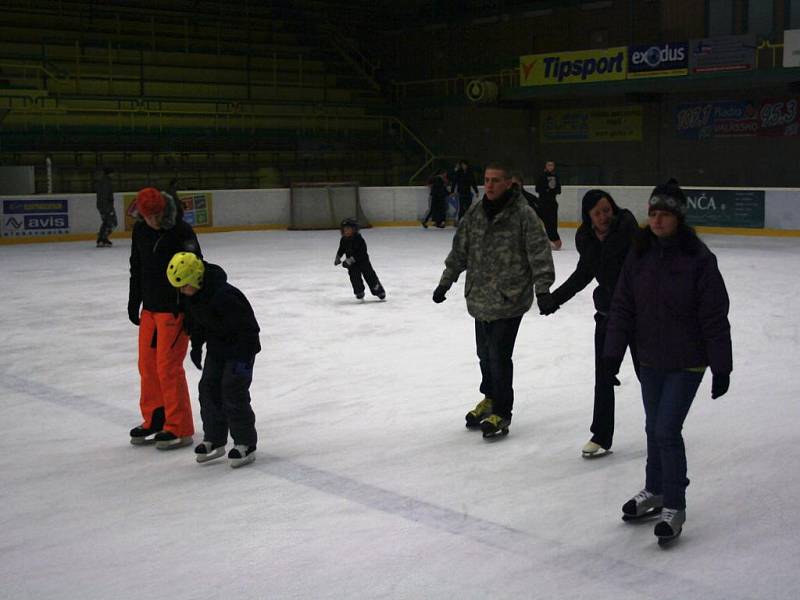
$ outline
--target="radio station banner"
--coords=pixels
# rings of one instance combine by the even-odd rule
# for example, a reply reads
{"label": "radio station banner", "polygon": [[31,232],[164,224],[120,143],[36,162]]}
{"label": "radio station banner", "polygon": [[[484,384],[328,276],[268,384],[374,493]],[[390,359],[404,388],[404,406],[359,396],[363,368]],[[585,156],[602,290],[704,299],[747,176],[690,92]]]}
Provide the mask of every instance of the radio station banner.
{"label": "radio station banner", "polygon": [[687,42],[672,42],[661,45],[637,45],[628,47],[628,66],[627,79],[660,77],[684,76],[688,74],[689,58],[689,46]]}
{"label": "radio station banner", "polygon": [[[178,195],[184,210],[183,220],[194,227],[205,227],[213,225],[212,213],[213,201],[211,192],[205,192],[185,193],[179,192]],[[131,231],[136,220],[137,214],[135,207],[136,194],[125,194],[123,198],[125,213],[125,231]]]}
{"label": "radio station banner", "polygon": [[711,38],[694,39],[690,41],[689,62],[690,72],[694,74],[699,73],[752,70],[754,68],[755,60],[756,39],[755,35],[740,35]]}
{"label": "radio station banner", "polygon": [[783,67],[800,67],[800,29],[784,30]]}
{"label": "radio station banner", "polygon": [[797,98],[767,99],[758,104],[752,101],[732,101],[680,104],[676,113],[676,129],[679,138],[694,140],[708,140],[718,138],[743,137],[797,137],[800,126],[799,102]]}
{"label": "radio station banner", "polygon": [[520,56],[520,86],[537,86],[620,80],[626,79],[627,63],[627,46],[605,49]]}
{"label": "radio station banner", "polygon": [[65,199],[23,199],[19,200],[3,200],[2,237],[27,237],[69,234],[69,201]]}
{"label": "radio station banner", "polygon": [[684,189],[688,202],[687,221],[690,225],[699,226],[750,228],[764,228],[765,218],[765,192],[761,190],[724,190]]}
{"label": "radio station banner", "polygon": [[641,105],[590,109],[573,109],[541,110],[540,115],[540,142],[608,142],[641,141],[642,135],[643,112]]}

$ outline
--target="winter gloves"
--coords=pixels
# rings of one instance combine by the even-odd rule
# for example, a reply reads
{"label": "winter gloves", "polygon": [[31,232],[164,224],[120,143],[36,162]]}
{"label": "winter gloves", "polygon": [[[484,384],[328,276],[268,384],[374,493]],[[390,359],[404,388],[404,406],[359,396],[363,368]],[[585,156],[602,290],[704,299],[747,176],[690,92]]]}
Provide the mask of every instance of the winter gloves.
{"label": "winter gloves", "polygon": [[446,298],[446,293],[449,288],[443,285],[438,285],[434,291],[432,299],[436,304],[443,302]]}
{"label": "winter gloves", "polygon": [[718,398],[724,395],[728,391],[730,382],[730,373],[714,373],[712,376],[712,399]]}
{"label": "winter gloves", "polygon": [[337,266],[342,263],[340,255],[337,255],[335,258],[334,262],[334,266]]}
{"label": "winter gloves", "polygon": [[139,309],[140,305],[138,301],[131,299],[128,303],[128,308],[127,306],[129,320],[135,325],[138,326],[140,325],[140,313]]}
{"label": "winter gloves", "polygon": [[558,310],[559,306],[552,294],[545,292],[536,296],[538,307],[541,315],[548,315],[552,314]]}
{"label": "winter gloves", "polygon": [[202,343],[193,343],[191,347],[190,356],[191,362],[198,368],[196,369],[202,370]]}

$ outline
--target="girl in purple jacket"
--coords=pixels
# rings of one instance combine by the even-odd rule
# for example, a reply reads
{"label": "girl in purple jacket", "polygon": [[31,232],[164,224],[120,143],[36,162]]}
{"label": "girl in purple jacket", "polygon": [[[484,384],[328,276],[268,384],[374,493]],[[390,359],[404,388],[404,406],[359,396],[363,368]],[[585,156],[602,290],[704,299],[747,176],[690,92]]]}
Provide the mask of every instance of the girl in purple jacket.
{"label": "girl in purple jacket", "polygon": [[622,507],[624,521],[660,514],[654,533],[662,544],[680,535],[685,518],[685,489],[689,484],[682,426],[707,367],[712,371],[712,399],[727,393],[732,363],[730,328],[728,319],[729,299],[715,256],[685,222],[687,199],[676,181],[670,181],[654,189],[649,202],[648,224],[637,237],[623,267],[610,310],[603,360],[610,375],[616,375],[630,339],[638,346],[639,373],[646,418],[647,455],[645,487]]}

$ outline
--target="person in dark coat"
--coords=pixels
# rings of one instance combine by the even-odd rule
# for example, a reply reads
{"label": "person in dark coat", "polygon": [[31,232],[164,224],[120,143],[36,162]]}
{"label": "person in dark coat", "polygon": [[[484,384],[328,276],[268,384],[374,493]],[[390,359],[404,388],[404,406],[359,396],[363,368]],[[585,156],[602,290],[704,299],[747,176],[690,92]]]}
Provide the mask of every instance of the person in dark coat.
{"label": "person in dark coat", "polygon": [[459,200],[459,205],[457,218],[457,222],[460,222],[464,215],[471,205],[473,196],[478,194],[478,189],[475,180],[474,174],[467,161],[463,160],[459,162],[458,167],[454,173],[451,189],[451,193],[456,194]]}
{"label": "person in dark coat", "polygon": [[[363,300],[365,292],[364,281],[365,280],[372,294],[381,300],[385,299],[386,294],[372,266],[368,255],[366,242],[359,232],[359,224],[353,219],[348,218],[342,221],[340,229],[342,235],[334,262],[335,266],[341,265],[348,270],[353,291],[357,299]],[[345,256],[345,261],[341,260],[341,256]]]}
{"label": "person in dark coat", "polygon": [[728,318],[729,298],[715,256],[685,221],[687,202],[683,192],[673,179],[654,189],[649,202],[648,226],[639,233],[623,267],[610,309],[604,351],[609,377],[617,374],[627,344],[635,338],[640,366],[639,374],[646,417],[647,457],[644,488],[622,507],[624,518],[633,519],[660,510],[661,518],[654,531],[661,544],[681,534],[686,515],[685,491],[688,484],[686,454],[681,431],[694,397],[707,368],[712,372],[711,396],[716,399],[728,391],[732,366],[732,345]]}
{"label": "person in dark coat", "polygon": [[175,216],[176,221],[181,221],[184,217],[184,208],[177,189],[177,185],[178,181],[176,177],[170,180],[166,190],[165,190],[174,204],[176,213]]}
{"label": "person in dark coat", "polygon": [[[575,235],[575,243],[580,258],[573,273],[550,296],[551,305],[544,307],[540,314],[551,314],[583,289],[595,278],[598,284],[593,293],[595,311],[595,375],[593,420],[591,426],[592,438],[583,446],[582,455],[587,458],[608,454],[613,442],[615,397],[614,386],[619,384],[618,379],[608,376],[602,360],[608,314],[612,298],[622,266],[639,228],[636,219],[630,211],[620,208],[609,193],[598,189],[591,189],[582,198],[582,222]],[[635,340],[629,340],[634,367],[638,371],[638,365],[636,361]]]}
{"label": "person in dark coat", "polygon": [[[191,361],[202,373],[199,385],[199,397],[204,434],[203,440],[195,449],[197,461],[203,463],[223,455],[229,431],[235,445],[228,454],[231,467],[239,467],[254,460],[257,441],[257,435],[249,390],[252,380],[255,357],[260,351],[259,326],[250,303],[241,291],[227,282],[227,274],[220,266],[203,261],[193,253],[183,252],[174,255],[167,268],[166,275],[172,286],[179,289],[187,309],[187,321],[191,339]],[[205,362],[202,361],[202,348],[205,343],[207,349]]]}
{"label": "person in dark coat", "polygon": [[144,188],[137,194],[136,209],[140,219],[133,226],[130,261],[130,279],[128,309],[129,320],[139,328],[139,357],[138,364],[141,377],[140,406],[144,423],[130,430],[131,444],[143,444],[154,440],[159,449],[175,448],[191,444],[194,428],[188,389],[183,365],[189,341],[184,329],[184,314],[180,301],[180,296],[169,283],[166,274],[167,265],[176,252],[187,251],[200,255],[200,247],[192,227],[183,221],[174,222],[174,212],[167,212],[168,204],[163,194],[154,188]]}
{"label": "person in dark coat", "polygon": [[550,241],[554,250],[560,250],[562,243],[558,231],[558,208],[557,197],[561,192],[561,185],[559,176],[555,171],[555,161],[546,161],[544,171],[537,180],[535,188],[538,195],[542,218]]}
{"label": "person in dark coat", "polygon": [[539,204],[539,199],[536,195],[531,193],[524,188],[524,180],[522,174],[516,171],[512,176],[512,183],[515,188],[519,190],[528,203],[528,204],[536,213],[542,223],[543,219],[541,208]]}
{"label": "person in dark coat", "polygon": [[96,243],[96,247],[109,247],[113,244],[109,239],[110,233],[116,228],[118,223],[114,205],[114,200],[111,176],[115,171],[110,168],[104,168],[96,183],[96,206],[101,218],[101,224],[98,233]]}
{"label": "person in dark coat", "polygon": [[423,227],[427,228],[427,222],[432,219],[437,228],[444,228],[446,224],[447,202],[447,198],[449,194],[447,187],[447,175],[445,171],[440,171],[430,179],[428,184],[430,188],[430,207],[422,222]]}

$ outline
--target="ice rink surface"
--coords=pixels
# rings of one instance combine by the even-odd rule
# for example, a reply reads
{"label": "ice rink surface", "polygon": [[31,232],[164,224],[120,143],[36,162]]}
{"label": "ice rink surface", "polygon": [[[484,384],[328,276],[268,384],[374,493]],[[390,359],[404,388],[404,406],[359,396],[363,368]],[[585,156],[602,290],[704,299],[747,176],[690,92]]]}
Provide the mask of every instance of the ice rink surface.
{"label": "ice rink surface", "polygon": [[[481,397],[472,321],[466,312],[462,277],[441,306],[431,302],[454,231],[395,228],[364,231],[373,264],[388,293],[387,302],[355,302],[345,270],[332,266],[339,232],[243,232],[200,236],[206,260],[219,264],[251,300],[262,328],[262,353],[257,356],[252,393],[260,438],[256,463],[235,471],[222,459],[198,466],[190,447],[168,452],[128,444],[128,429],[139,423],[136,330],[126,318],[130,240],[116,240],[113,249],[95,249],[91,242],[0,246],[0,599],[230,599],[454,599],[503,598],[591,600],[796,599],[800,593],[800,473],[800,337],[798,333],[800,238],[702,236],[717,255],[731,298],[734,370],[729,394],[712,402],[707,373],[685,425],[689,473],[687,521],[682,537],[669,549],[659,549],[650,524],[630,525],[620,521],[620,505],[644,485],[643,408],[629,357],[622,365],[613,455],[592,461],[579,457],[591,421],[593,374],[591,286],[550,318],[530,312],[523,320],[515,351],[515,413],[510,436],[492,444],[463,427],[463,414]],[[559,284],[577,263],[572,230],[562,230],[566,249],[554,254]],[[196,390],[200,374],[186,358],[198,443],[202,436]]]}

